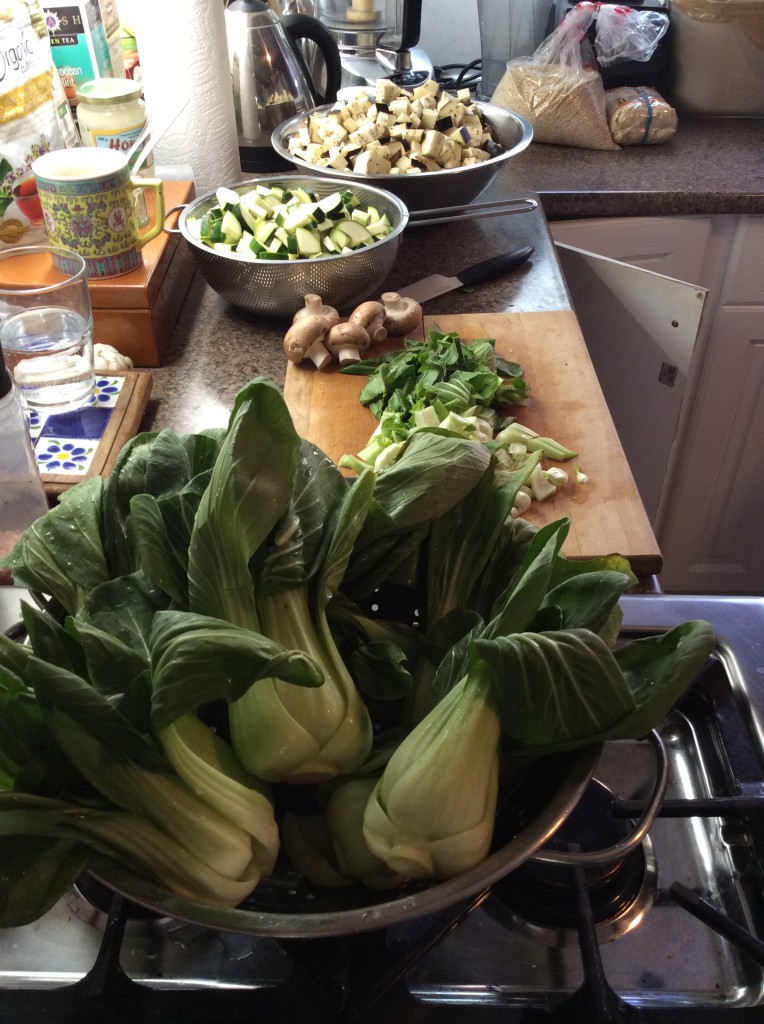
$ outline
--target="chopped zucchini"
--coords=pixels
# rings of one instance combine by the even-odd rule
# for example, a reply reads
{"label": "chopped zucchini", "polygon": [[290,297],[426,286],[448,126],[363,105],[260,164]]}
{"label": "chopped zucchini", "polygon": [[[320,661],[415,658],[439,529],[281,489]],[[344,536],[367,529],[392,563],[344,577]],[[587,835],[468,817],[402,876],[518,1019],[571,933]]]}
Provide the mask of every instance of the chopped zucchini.
{"label": "chopped zucchini", "polygon": [[292,189],[283,186],[258,184],[249,189],[238,191],[222,186],[215,191],[216,206],[209,209],[197,220],[189,221],[189,232],[205,244],[219,252],[232,252],[254,259],[306,259],[351,252],[360,247],[373,243],[392,231],[391,219],[373,206],[362,206],[351,189],[337,191],[319,198],[301,185]]}

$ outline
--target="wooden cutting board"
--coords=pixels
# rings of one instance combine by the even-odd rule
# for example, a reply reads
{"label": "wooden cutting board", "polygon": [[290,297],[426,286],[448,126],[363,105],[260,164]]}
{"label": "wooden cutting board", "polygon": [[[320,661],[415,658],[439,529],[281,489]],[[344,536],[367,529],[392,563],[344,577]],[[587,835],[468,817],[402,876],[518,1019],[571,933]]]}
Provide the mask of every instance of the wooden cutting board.
{"label": "wooden cutting board", "polygon": [[[424,317],[424,327],[457,332],[462,339],[495,338],[497,353],[522,365],[532,393],[529,402],[516,410],[517,420],[542,435],[550,436],[580,454],[574,461],[589,478],[589,483],[577,484],[572,471],[569,483],[552,498],[533,505],[526,518],[539,526],[568,516],[572,523],[563,551],[570,558],[585,558],[617,552],[629,558],[634,572],[641,578],[657,574],[663,565],[660,550],[640,498],[573,311],[472,314]],[[355,453],[364,446],[377,423],[373,416],[357,399],[366,378],[331,372],[318,372],[309,364],[288,364],[283,392],[298,433],[318,446],[336,463],[344,453]],[[572,463],[560,464],[570,471]]]}

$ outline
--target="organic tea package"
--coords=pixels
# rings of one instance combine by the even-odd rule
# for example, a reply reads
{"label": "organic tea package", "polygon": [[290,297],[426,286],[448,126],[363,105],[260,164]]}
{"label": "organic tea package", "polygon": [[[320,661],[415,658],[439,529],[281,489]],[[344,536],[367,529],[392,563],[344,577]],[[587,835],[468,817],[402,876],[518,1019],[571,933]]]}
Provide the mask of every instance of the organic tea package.
{"label": "organic tea package", "polygon": [[36,0],[6,0],[0,19],[0,50],[5,58],[5,75],[0,84],[0,247],[45,242],[41,210],[30,165],[41,153],[79,143],[67,101],[52,59],[50,42],[42,10]]}
{"label": "organic tea package", "polygon": [[[534,141],[597,150],[615,150],[619,148],[608,127],[604,86],[598,63],[605,65],[621,61],[649,59],[667,27],[667,20],[659,14],[657,23],[652,16],[656,12],[639,12],[629,8],[583,2],[572,9],[560,24],[531,56],[516,58],[510,62],[492,97],[492,102],[526,117],[533,127]],[[595,43],[589,42],[588,33],[596,20],[598,27]]]}

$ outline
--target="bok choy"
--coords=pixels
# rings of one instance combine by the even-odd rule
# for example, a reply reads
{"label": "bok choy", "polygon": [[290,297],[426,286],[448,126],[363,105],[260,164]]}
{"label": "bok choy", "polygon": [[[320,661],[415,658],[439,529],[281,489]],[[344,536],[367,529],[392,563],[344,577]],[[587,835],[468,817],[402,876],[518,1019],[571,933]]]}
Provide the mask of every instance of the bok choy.
{"label": "bok choy", "polygon": [[[480,862],[491,847],[503,779],[522,776],[543,757],[612,739],[644,737],[672,709],[714,646],[706,623],[688,622],[661,636],[619,645],[619,598],[635,581],[627,561],[617,554],[582,562],[563,557],[567,519],[539,529],[513,516],[518,492],[538,469],[546,438],[515,448],[428,426],[426,411],[382,473],[361,465],[352,486],[320,451],[297,435],[282,397],[273,383],[258,378],[239,393],[226,430],[182,437],[168,432],[139,435],[123,449],[110,479],[79,484],[24,535],[5,563],[18,582],[53,598],[49,612],[23,606],[27,644],[0,637],[0,926],[31,920],[46,910],[84,868],[114,863],[201,903],[233,907],[284,864],[318,886],[394,887],[408,879],[449,878]],[[467,383],[462,374],[451,386],[434,378],[428,406],[466,419],[473,414],[454,405]],[[470,378],[479,389],[494,387],[479,368]],[[443,359],[462,359],[450,338]]]}

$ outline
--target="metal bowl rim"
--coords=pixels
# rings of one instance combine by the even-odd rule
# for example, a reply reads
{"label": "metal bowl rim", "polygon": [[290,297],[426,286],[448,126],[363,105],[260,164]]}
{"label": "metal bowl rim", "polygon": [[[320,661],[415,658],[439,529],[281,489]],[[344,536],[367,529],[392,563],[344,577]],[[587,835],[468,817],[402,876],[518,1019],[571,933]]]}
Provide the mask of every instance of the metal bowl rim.
{"label": "metal bowl rim", "polygon": [[475,104],[483,113],[487,121],[491,122],[491,116],[495,111],[497,116],[507,116],[515,120],[522,130],[521,137],[513,147],[482,162],[464,167],[450,168],[424,172],[420,175],[408,176],[404,174],[374,174],[356,175],[353,170],[341,171],[331,168],[324,169],[307,163],[289,152],[282,139],[293,132],[304,123],[311,114],[317,114],[331,111],[335,107],[335,103],[325,104],[312,108],[307,112],[294,115],[275,128],[271,137],[272,146],[279,156],[285,159],[296,167],[314,171],[320,176],[336,174],[346,175],[339,180],[365,182],[399,182],[409,180],[421,181],[449,175],[454,177],[458,174],[496,166],[526,149],[533,140],[533,127],[523,115],[487,102],[475,100]]}
{"label": "metal bowl rim", "polygon": [[281,938],[314,938],[355,934],[390,926],[444,910],[482,891],[519,866],[550,838],[575,807],[592,777],[602,750],[602,743],[585,746],[567,754],[567,771],[555,794],[513,838],[464,874],[432,885],[418,892],[362,907],[313,913],[264,911],[235,908],[223,909],[200,904],[169,892],[113,863],[102,861],[88,870],[101,882],[134,902],[167,916],[203,927],[243,934]]}
{"label": "metal bowl rim", "polygon": [[[402,234],[409,221],[409,210],[405,203],[397,196],[377,186],[367,185],[359,180],[358,187],[367,189],[377,195],[381,195],[397,209],[399,222],[387,236],[350,253],[328,254],[324,256],[292,261],[260,259],[254,260],[246,256],[235,253],[224,253],[207,246],[194,237],[189,230],[187,224],[201,205],[216,197],[216,189],[195,199],[184,207],[178,218],[178,229],[189,244],[202,253],[254,267],[270,267],[287,266],[291,268],[319,263],[323,264],[351,257],[356,254],[370,252]],[[319,182],[322,187],[335,183],[339,189],[346,190],[350,184],[347,179],[338,179],[322,176],[315,178],[303,173],[288,172],[278,175],[272,175],[241,181],[227,187],[235,191],[269,182],[280,182],[291,179],[296,182]]]}

